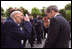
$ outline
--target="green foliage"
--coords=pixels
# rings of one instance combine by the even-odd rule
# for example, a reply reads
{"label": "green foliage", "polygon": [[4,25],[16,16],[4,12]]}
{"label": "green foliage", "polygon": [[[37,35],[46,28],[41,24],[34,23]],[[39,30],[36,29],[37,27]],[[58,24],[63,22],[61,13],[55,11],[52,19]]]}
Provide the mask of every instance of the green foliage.
{"label": "green foliage", "polygon": [[71,20],[71,10],[67,10],[66,13],[66,18],[68,21]]}
{"label": "green foliage", "polygon": [[1,11],[5,12],[4,11],[4,10],[1,6]]}
{"label": "green foliage", "polygon": [[45,15],[45,13],[44,12],[46,7],[43,7],[41,10],[41,16],[44,17]]}
{"label": "green foliage", "polygon": [[9,12],[7,8],[6,10],[5,15],[7,18],[9,16]]}
{"label": "green foliage", "polygon": [[67,4],[65,7],[65,9],[60,9],[59,12],[67,19],[65,20],[69,20],[67,21],[71,20],[71,3]]}
{"label": "green foliage", "polygon": [[66,18],[66,13],[64,9],[60,9],[59,12],[59,14],[60,12],[62,16]]}
{"label": "green foliage", "polygon": [[22,7],[20,7],[20,9],[24,15],[25,16],[28,12],[28,10]]}
{"label": "green foliage", "polygon": [[1,6],[1,16],[3,16],[4,18],[5,12],[4,14],[4,10]]}
{"label": "green foliage", "polygon": [[71,3],[70,3],[65,6],[65,10],[71,10]]}
{"label": "green foliage", "polygon": [[21,12],[23,13],[24,9],[23,7],[20,7]]}
{"label": "green foliage", "polygon": [[8,17],[10,13],[9,10],[9,9],[13,7],[8,7],[10,8],[7,8],[5,13],[5,17]]}
{"label": "green foliage", "polygon": [[24,14],[25,16],[28,12],[28,10],[24,9],[23,15]]}
{"label": "green foliage", "polygon": [[33,9],[32,7],[31,15],[35,17],[38,15],[40,15],[40,12],[38,8],[34,7]]}

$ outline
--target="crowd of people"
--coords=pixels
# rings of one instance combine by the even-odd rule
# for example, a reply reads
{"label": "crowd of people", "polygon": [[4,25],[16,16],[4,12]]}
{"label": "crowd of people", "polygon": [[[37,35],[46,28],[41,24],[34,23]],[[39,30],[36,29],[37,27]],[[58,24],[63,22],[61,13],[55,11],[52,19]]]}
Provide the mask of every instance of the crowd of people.
{"label": "crowd of people", "polygon": [[[37,15],[35,19],[33,16],[31,16],[26,14],[26,16],[24,16],[22,12],[18,9],[11,9],[13,8],[9,9],[9,14],[5,22],[3,24],[3,18],[1,15],[1,47],[4,48],[24,48],[26,44],[27,39],[29,43],[30,43],[31,47],[35,47],[34,46],[35,43],[40,44],[42,44],[42,40],[45,39],[46,39],[46,40],[45,44],[43,48],[67,48],[70,46],[68,45],[70,38],[70,26],[68,21],[59,13],[58,12],[57,6],[53,5],[51,6],[50,6],[45,10],[45,14],[46,14],[42,19],[42,17]],[[21,40],[23,40],[23,44],[22,45]],[[47,36],[48,34],[47,38],[45,37],[47,33]]]}

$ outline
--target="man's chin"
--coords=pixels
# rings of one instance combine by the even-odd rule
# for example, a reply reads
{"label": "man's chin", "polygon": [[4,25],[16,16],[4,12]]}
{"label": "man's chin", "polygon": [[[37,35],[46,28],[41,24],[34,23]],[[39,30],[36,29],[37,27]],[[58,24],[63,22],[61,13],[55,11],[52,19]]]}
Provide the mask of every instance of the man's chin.
{"label": "man's chin", "polygon": [[17,22],[17,24],[21,24],[21,22]]}

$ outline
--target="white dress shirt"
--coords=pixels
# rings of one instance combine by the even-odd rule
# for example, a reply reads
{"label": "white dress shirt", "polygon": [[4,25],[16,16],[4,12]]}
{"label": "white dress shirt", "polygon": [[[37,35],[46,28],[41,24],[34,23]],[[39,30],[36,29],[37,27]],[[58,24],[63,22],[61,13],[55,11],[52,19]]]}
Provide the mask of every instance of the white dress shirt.
{"label": "white dress shirt", "polygon": [[56,13],[54,17],[55,17],[59,14],[61,13]]}

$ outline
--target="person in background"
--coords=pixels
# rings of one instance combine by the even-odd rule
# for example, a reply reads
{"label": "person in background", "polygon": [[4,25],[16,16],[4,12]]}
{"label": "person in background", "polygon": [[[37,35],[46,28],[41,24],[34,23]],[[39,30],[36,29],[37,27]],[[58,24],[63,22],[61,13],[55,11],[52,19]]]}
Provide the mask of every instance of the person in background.
{"label": "person in background", "polygon": [[42,42],[41,38],[42,39],[41,37],[43,28],[42,27],[41,17],[39,16],[37,16],[37,23],[36,28],[37,40],[37,44],[41,44]]}
{"label": "person in background", "polygon": [[16,8],[15,6],[14,10],[18,10],[17,6]]}
{"label": "person in background", "polygon": [[36,32],[33,19],[33,16],[29,16],[31,24],[32,24],[32,32],[31,32],[29,37],[29,41],[31,45],[31,47],[34,47],[35,36]]}
{"label": "person in background", "polygon": [[43,21],[41,16],[40,15],[39,20],[41,24],[41,39],[44,39],[43,34],[44,30],[44,26]]}
{"label": "person in background", "polygon": [[37,37],[37,29],[36,31],[37,22],[38,18],[36,17],[34,18],[33,19],[35,30],[36,34],[35,32],[35,39],[34,43],[38,42],[36,41]]}
{"label": "person in background", "polygon": [[32,25],[32,30],[30,34],[28,39],[26,39],[24,39],[23,45],[25,48],[26,42],[28,40],[29,44],[30,42],[31,48],[34,47],[34,43],[35,37],[34,38],[35,34],[35,29],[33,20],[33,16],[29,16],[30,21]]}
{"label": "person in background", "polygon": [[15,9],[12,8],[9,8],[8,11],[7,20],[9,20],[11,12]]}
{"label": "person in background", "polygon": [[13,11],[11,10],[14,10],[12,7],[8,9],[8,13],[9,11],[8,16],[9,17],[11,12]]}
{"label": "person in background", "polygon": [[3,16],[1,16],[1,26],[3,23]]}
{"label": "person in background", "polygon": [[[24,16],[20,11],[13,11],[10,15],[10,16],[9,20],[5,20],[7,21],[3,24],[2,29],[2,37],[3,35],[2,46],[1,44],[2,48],[23,48],[23,46],[21,42],[21,40],[28,38],[30,33],[32,29],[32,26],[30,22],[29,18],[25,17]],[[23,29],[21,30],[19,25],[17,24],[21,24],[22,20],[24,20],[25,21],[23,25]]]}
{"label": "person in background", "polygon": [[48,16],[44,16],[42,20],[43,20],[44,26],[44,39],[46,39],[46,34],[48,34],[48,28],[50,24],[50,22],[48,18],[46,17]]}
{"label": "person in background", "polygon": [[[43,48],[69,48],[69,44],[70,36],[70,27],[69,23],[58,11],[58,9],[56,5],[52,5],[46,8],[48,9],[46,9],[45,13],[50,20],[50,25],[48,29],[48,34],[45,44]],[[46,25],[47,25],[47,24],[46,23]],[[46,27],[46,26],[45,25],[45,27]]]}

